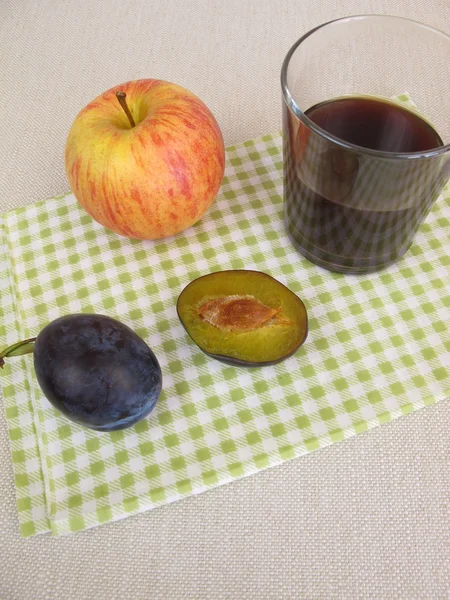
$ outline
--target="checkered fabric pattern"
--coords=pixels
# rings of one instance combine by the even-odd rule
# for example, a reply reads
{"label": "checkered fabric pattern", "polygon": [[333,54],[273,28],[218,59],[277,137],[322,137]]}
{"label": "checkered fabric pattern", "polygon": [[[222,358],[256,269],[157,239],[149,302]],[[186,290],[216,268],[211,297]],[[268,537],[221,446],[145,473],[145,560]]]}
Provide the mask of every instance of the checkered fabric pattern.
{"label": "checkered fabric pattern", "polygon": [[[284,137],[286,208],[286,224],[291,237],[301,250],[316,263],[335,267],[343,272],[363,272],[386,265],[402,256],[410,245],[417,229],[425,218],[446,182],[441,159],[403,160],[390,160],[343,149],[308,129],[293,114],[286,114],[285,119],[289,126],[289,134]],[[405,93],[396,100],[411,109],[417,109]]]}
{"label": "checkered fabric pattern", "polygon": [[[58,413],[41,393],[34,376],[31,355],[8,360],[1,377],[15,476],[19,522],[23,537],[49,531],[59,536],[134,514],[228,482],[349,437],[447,397],[450,393],[450,191],[438,200],[405,258],[384,271],[357,277],[323,271],[300,255],[290,242],[283,224],[281,135],[273,135],[228,148],[226,172],[220,194],[206,216],[196,226],[172,238],[152,243],[122,238],[98,225],[81,209],[72,195],[47,200],[3,214],[1,231],[0,318],[0,343],[2,347],[37,334],[51,319],[73,312],[97,312],[118,318],[142,336],[155,352],[163,370],[163,392],[154,412],[132,428],[112,433],[99,433],[79,426]],[[309,338],[296,354],[280,364],[257,369],[232,367],[205,356],[190,339],[178,319],[175,306],[179,294],[192,279],[219,269],[261,269],[278,279],[304,300],[309,314]]]}

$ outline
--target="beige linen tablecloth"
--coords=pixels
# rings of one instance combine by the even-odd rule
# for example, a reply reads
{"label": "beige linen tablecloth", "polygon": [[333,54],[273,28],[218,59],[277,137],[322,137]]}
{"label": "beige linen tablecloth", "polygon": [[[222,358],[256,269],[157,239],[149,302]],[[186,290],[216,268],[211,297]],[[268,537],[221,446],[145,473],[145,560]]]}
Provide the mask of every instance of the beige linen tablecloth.
{"label": "beige linen tablecloth", "polygon": [[[28,539],[19,538],[12,471],[3,408],[0,412],[0,594],[2,600],[50,599],[305,598],[450,599],[450,538],[449,534],[450,458],[450,404],[448,400],[347,441],[207,493],[99,528],[60,539],[44,536]],[[217,117],[227,145],[280,129],[279,69],[289,45],[312,26],[339,16],[361,13],[388,13],[411,17],[450,32],[449,0],[295,0],[169,1],[151,0],[65,0],[3,0],[0,5],[0,207],[2,211],[69,190],[62,161],[65,138],[74,116],[93,96],[122,81],[146,76],[168,79],[190,88],[206,102]]]}

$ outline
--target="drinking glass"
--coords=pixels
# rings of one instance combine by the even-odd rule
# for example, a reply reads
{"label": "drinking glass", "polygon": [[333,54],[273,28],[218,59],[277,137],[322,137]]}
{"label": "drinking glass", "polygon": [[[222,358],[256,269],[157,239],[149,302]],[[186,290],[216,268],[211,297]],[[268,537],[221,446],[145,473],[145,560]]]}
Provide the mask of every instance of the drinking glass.
{"label": "drinking glass", "polygon": [[[400,259],[406,252],[450,175],[450,37],[436,29],[408,19],[393,16],[365,15],[339,19],[319,26],[305,34],[289,50],[282,66],[284,187],[284,205],[285,225],[293,245],[308,259],[326,269],[343,273],[363,273],[378,270]],[[326,122],[319,125],[313,121],[311,107],[344,98],[386,101],[393,98],[407,104],[414,115],[420,115],[439,142],[424,150],[404,151],[382,150],[344,139],[328,131]],[[369,130],[369,121],[356,124],[356,110],[347,112],[345,125],[356,128],[357,139],[364,139]],[[393,134],[389,117],[380,129]]]}

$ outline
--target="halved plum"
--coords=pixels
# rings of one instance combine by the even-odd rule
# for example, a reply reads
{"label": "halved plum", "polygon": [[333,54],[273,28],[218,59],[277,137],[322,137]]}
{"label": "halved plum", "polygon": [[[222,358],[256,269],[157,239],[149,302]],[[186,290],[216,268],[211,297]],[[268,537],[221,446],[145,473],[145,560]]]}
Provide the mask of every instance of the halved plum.
{"label": "halved plum", "polygon": [[203,352],[212,357],[234,365],[249,366],[260,366],[277,363],[291,356],[304,342],[307,336],[308,324],[306,308],[300,298],[273,277],[262,272],[249,270],[229,270],[212,273],[196,279],[187,285],[178,298],[177,311],[181,322],[190,336]]}

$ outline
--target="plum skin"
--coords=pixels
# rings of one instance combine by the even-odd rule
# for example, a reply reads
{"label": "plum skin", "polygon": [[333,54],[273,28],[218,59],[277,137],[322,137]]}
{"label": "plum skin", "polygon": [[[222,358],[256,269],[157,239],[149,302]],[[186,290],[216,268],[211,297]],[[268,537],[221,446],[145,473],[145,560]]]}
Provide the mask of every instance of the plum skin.
{"label": "plum skin", "polygon": [[130,427],[148,415],[155,406],[162,388],[162,373],[157,358],[149,347],[131,328],[120,322],[104,315],[90,314],[74,314],[57,318],[41,330],[36,339],[34,347],[34,368],[39,385],[49,401],[71,420],[97,431],[111,431]]}

